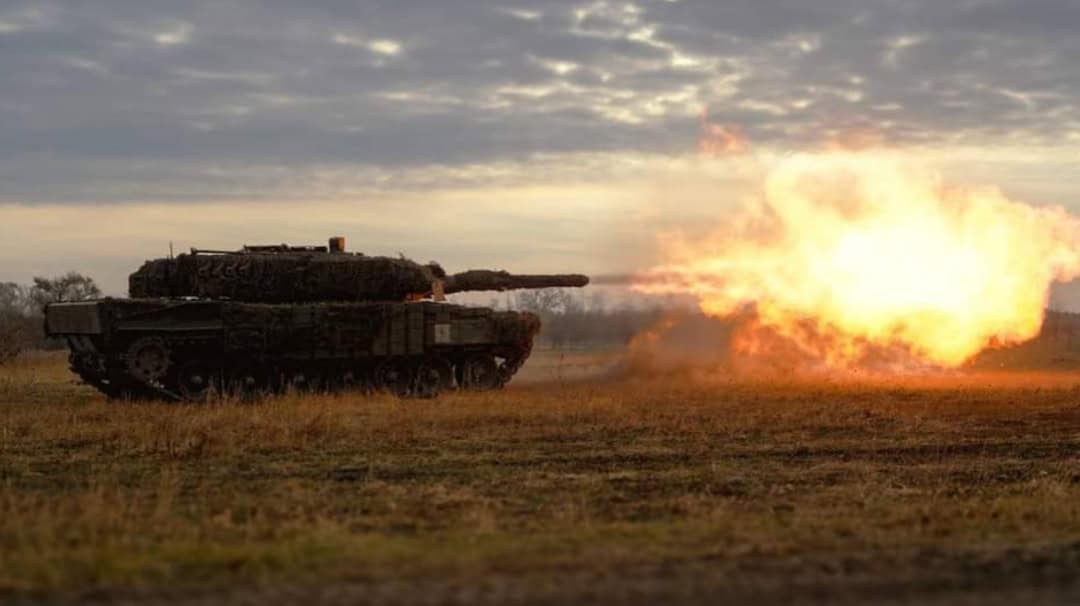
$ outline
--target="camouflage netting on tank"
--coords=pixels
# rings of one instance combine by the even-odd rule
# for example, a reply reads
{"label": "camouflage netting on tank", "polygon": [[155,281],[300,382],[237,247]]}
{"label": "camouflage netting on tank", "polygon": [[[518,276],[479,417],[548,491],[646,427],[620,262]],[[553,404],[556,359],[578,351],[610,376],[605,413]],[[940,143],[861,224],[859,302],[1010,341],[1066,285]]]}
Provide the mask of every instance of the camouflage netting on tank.
{"label": "camouflage netting on tank", "polygon": [[316,301],[402,300],[409,296],[430,292],[433,281],[444,274],[436,265],[422,265],[411,260],[357,255],[305,253],[277,254],[245,254],[200,254],[180,255],[174,259],[158,259],[147,262],[129,278],[130,296],[134,298],[153,297],[184,297],[217,298],[274,303]]}

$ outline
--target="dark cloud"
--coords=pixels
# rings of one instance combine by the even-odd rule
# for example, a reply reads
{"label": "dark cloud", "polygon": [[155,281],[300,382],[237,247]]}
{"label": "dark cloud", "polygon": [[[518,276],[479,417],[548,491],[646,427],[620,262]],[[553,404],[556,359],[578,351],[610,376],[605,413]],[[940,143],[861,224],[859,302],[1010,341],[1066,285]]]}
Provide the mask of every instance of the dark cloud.
{"label": "dark cloud", "polygon": [[198,2],[94,0],[79,3],[10,1],[0,4],[0,201],[273,197],[286,175],[352,166],[359,175],[425,166],[451,167],[496,162],[527,162],[533,155],[587,152],[676,152],[693,150],[702,105],[714,120],[737,124],[755,140],[795,146],[843,129],[876,128],[893,140],[1052,143],[1080,135],[1080,63],[1080,7],[1072,0],[948,1],[884,0],[656,0],[636,2],[332,1],[315,2],[218,0]]}

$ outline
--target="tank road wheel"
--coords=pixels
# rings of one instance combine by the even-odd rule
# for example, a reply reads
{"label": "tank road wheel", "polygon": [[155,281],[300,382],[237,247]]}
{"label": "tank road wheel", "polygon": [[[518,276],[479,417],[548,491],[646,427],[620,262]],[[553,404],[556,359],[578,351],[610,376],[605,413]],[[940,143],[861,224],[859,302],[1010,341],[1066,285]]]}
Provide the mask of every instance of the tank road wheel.
{"label": "tank road wheel", "polygon": [[345,391],[352,391],[361,390],[364,383],[362,375],[358,371],[350,370],[345,370],[336,376],[334,382],[334,386],[338,389]]}
{"label": "tank road wheel", "polygon": [[388,361],[376,368],[373,379],[374,389],[387,391],[401,397],[409,397],[414,375],[409,365],[403,362]]}
{"label": "tank road wheel", "polygon": [[288,390],[291,391],[307,393],[324,393],[328,391],[329,385],[327,379],[323,373],[313,368],[306,368],[293,373],[288,378]]}
{"label": "tank road wheel", "polygon": [[422,361],[416,368],[412,391],[412,396],[420,398],[435,398],[442,390],[452,387],[453,379],[452,367],[444,360],[435,358]]}
{"label": "tank road wheel", "polygon": [[286,390],[288,392],[306,392],[310,390],[311,380],[309,374],[302,371],[296,371],[287,375],[285,380]]}
{"label": "tank road wheel", "polygon": [[370,393],[373,389],[372,369],[357,367],[358,368],[348,369],[336,374],[330,386],[335,390],[349,392]]}
{"label": "tank road wheel", "polygon": [[265,373],[254,367],[242,366],[229,373],[229,377],[225,385],[226,391],[231,395],[239,398],[244,401],[256,400],[271,390]]}
{"label": "tank road wheel", "polygon": [[159,386],[165,378],[171,364],[171,355],[165,340],[159,337],[144,337],[134,341],[127,351],[126,356],[127,369],[131,376],[145,384],[153,386]]}
{"label": "tank road wheel", "polygon": [[179,394],[186,400],[194,402],[205,402],[212,391],[220,391],[218,375],[213,365],[200,362],[190,362],[181,366],[177,371],[176,381]]}
{"label": "tank road wheel", "polygon": [[484,354],[477,354],[464,359],[457,368],[458,382],[460,389],[476,391],[492,390],[500,387],[502,383],[496,362],[492,356]]}

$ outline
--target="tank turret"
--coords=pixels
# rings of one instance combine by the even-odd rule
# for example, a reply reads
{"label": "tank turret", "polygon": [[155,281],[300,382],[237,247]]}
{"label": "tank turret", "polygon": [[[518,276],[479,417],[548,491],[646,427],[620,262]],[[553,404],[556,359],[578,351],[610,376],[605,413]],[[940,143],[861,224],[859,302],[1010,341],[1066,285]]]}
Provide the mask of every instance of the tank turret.
{"label": "tank turret", "polygon": [[436,263],[421,264],[408,259],[376,256],[345,252],[343,238],[332,238],[329,246],[290,246],[286,245],[246,246],[237,251],[219,251],[192,249],[190,254],[148,261],[129,277],[129,295],[134,298],[189,297],[270,303],[336,301],[402,301],[467,291],[530,289],[554,287],[583,287],[589,282],[586,276],[574,274],[554,275],[516,275],[504,271],[474,270],[449,275]]}

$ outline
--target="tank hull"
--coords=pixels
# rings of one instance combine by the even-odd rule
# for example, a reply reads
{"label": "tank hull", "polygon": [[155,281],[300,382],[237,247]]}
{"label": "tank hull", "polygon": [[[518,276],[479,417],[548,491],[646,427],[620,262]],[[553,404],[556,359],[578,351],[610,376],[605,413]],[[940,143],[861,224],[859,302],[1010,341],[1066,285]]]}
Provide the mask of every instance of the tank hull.
{"label": "tank hull", "polygon": [[220,393],[248,395],[297,389],[311,390],[364,389],[387,390],[405,397],[427,397],[449,389],[498,389],[508,382],[528,357],[540,322],[533,314],[468,307],[433,301],[275,304],[219,300],[145,299],[136,298],[53,304],[46,309],[46,333],[68,341],[72,371],[110,397],[153,398],[199,401]]}

